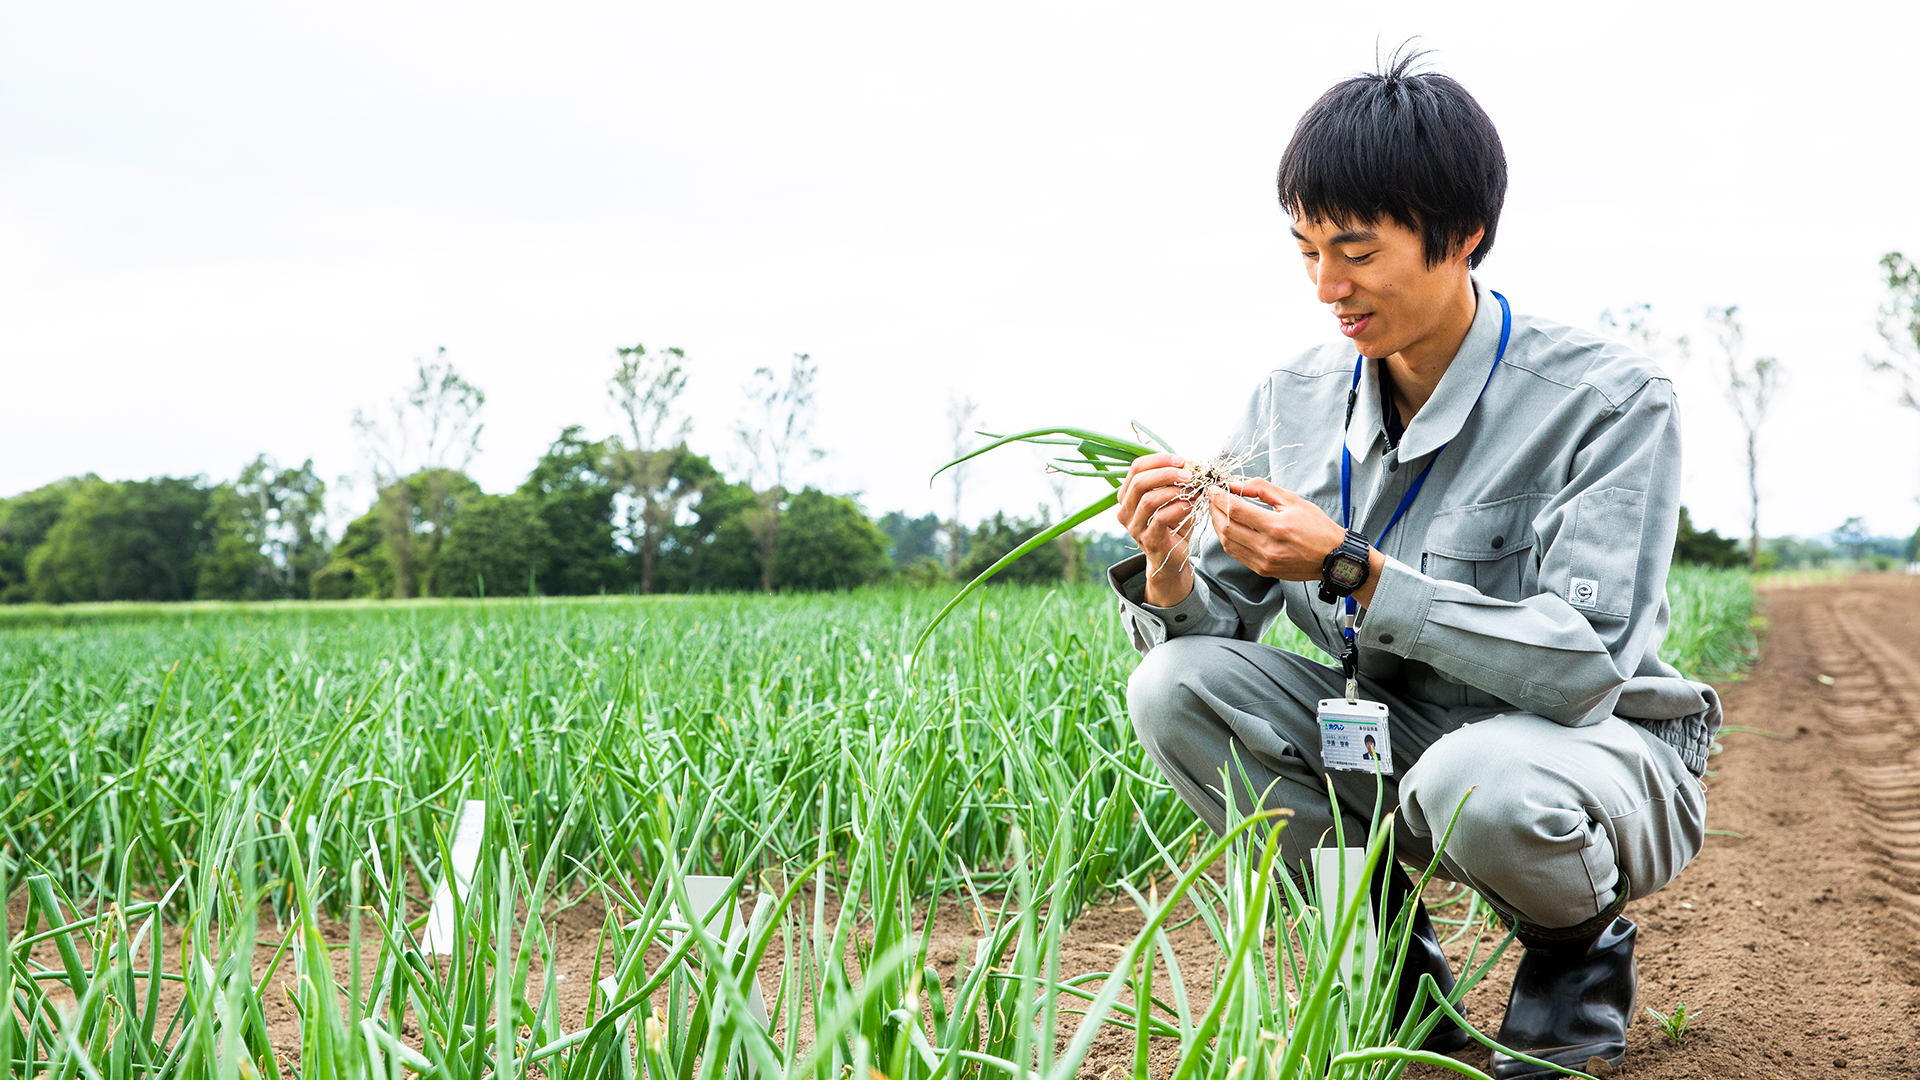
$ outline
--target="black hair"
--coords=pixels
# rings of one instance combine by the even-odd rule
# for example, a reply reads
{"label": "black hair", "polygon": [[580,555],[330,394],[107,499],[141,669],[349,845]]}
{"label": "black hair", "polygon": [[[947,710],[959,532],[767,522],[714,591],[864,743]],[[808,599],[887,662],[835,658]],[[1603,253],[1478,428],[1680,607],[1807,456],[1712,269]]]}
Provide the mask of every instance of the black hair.
{"label": "black hair", "polygon": [[1296,216],[1315,221],[1363,223],[1388,219],[1421,235],[1427,264],[1433,266],[1463,244],[1477,226],[1485,230],[1468,263],[1476,268],[1491,248],[1506,190],[1507,172],[1502,144],[1490,118],[1461,84],[1438,72],[1411,70],[1427,51],[1412,49],[1404,44],[1376,73],[1353,76],[1330,89],[1302,117],[1281,159],[1277,178],[1280,204]]}

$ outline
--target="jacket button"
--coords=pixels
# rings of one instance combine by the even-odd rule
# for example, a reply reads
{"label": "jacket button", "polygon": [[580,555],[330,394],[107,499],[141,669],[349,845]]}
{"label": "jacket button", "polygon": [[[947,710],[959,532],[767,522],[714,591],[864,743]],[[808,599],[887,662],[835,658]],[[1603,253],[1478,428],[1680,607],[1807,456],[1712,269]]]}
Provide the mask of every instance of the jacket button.
{"label": "jacket button", "polygon": [[1388,633],[1381,633],[1378,639],[1382,644],[1392,644],[1394,639],[1392,634]]}
{"label": "jacket button", "polygon": [[1494,549],[1498,549],[1502,547],[1504,543],[1504,536],[1496,536],[1491,540],[1491,545]]}
{"label": "jacket button", "polygon": [[1390,455],[1386,462],[1387,468],[1390,473],[1396,472],[1400,462],[1396,455]]}
{"label": "jacket button", "polygon": [[1188,618],[1188,614],[1180,614],[1175,617],[1175,622],[1185,622]]}

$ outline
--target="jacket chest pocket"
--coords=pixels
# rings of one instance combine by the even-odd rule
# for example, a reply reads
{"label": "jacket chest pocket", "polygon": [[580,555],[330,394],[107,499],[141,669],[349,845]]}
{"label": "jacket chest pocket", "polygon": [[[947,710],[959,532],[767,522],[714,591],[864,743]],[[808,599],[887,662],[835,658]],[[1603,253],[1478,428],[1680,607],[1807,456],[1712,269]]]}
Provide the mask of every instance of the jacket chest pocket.
{"label": "jacket chest pocket", "polygon": [[1469,585],[1487,597],[1516,602],[1538,592],[1538,567],[1533,519],[1546,496],[1522,495],[1494,502],[1456,507],[1436,513],[1428,528],[1421,557],[1421,571],[1434,578]]}

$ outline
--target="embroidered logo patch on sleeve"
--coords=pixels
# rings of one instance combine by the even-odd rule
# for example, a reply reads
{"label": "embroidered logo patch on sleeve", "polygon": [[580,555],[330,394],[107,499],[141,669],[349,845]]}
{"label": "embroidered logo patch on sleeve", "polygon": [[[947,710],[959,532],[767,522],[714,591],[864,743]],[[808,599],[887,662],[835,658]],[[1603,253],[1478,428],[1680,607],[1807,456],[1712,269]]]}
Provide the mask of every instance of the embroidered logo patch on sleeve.
{"label": "embroidered logo patch on sleeve", "polygon": [[1595,580],[1575,577],[1571,581],[1568,592],[1568,600],[1572,605],[1584,607],[1595,607],[1598,602],[1599,583]]}

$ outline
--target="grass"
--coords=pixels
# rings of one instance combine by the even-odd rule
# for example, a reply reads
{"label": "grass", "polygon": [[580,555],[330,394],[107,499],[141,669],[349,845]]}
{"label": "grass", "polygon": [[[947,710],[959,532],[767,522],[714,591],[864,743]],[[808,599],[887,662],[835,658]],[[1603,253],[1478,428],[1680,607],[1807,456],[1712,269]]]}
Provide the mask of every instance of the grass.
{"label": "grass", "polygon": [[[1272,830],[1257,820],[1215,842],[1159,779],[1132,738],[1123,686],[1133,662],[1101,589],[997,589],[942,628],[912,669],[904,661],[944,597],[923,594],[140,607],[0,613],[0,892],[16,902],[0,976],[0,1059],[57,1076],[713,1076],[1066,1077],[1082,1064],[1101,1025],[1132,1029],[1140,1074],[1154,1039],[1178,1042],[1184,1076],[1388,1076],[1399,1067],[1383,1012],[1326,968],[1341,926],[1357,926],[1360,902],[1313,907],[1327,933],[1295,916],[1276,954]],[[487,800],[485,853],[462,905],[453,957],[423,957],[416,942],[461,804]],[[572,1025],[558,1010],[555,911],[586,894],[606,905],[590,1016]],[[1062,977],[1057,945],[1089,903],[1137,903],[1148,925],[1104,976]],[[690,917],[685,880],[694,874],[733,876],[755,903],[740,957]],[[966,906],[981,929],[974,951],[942,985],[916,929],[931,905]],[[1691,671],[1724,646],[1686,620],[1746,627],[1738,595],[1703,581],[1674,625]],[[1192,902],[1228,966],[1181,975],[1165,927],[1179,900]],[[744,1008],[755,961],[768,953],[784,960],[767,1029]],[[278,974],[293,972],[298,1039],[272,1040],[265,1014]],[[343,923],[374,959],[328,938]],[[1080,1032],[1057,1050],[1051,1031]]]}
{"label": "grass", "polygon": [[1735,679],[1758,653],[1758,637],[1766,621],[1755,613],[1753,583],[1744,570],[1721,570],[1685,565],[1674,567],[1667,582],[1672,619],[1661,655],[1688,677],[1714,683]]}

